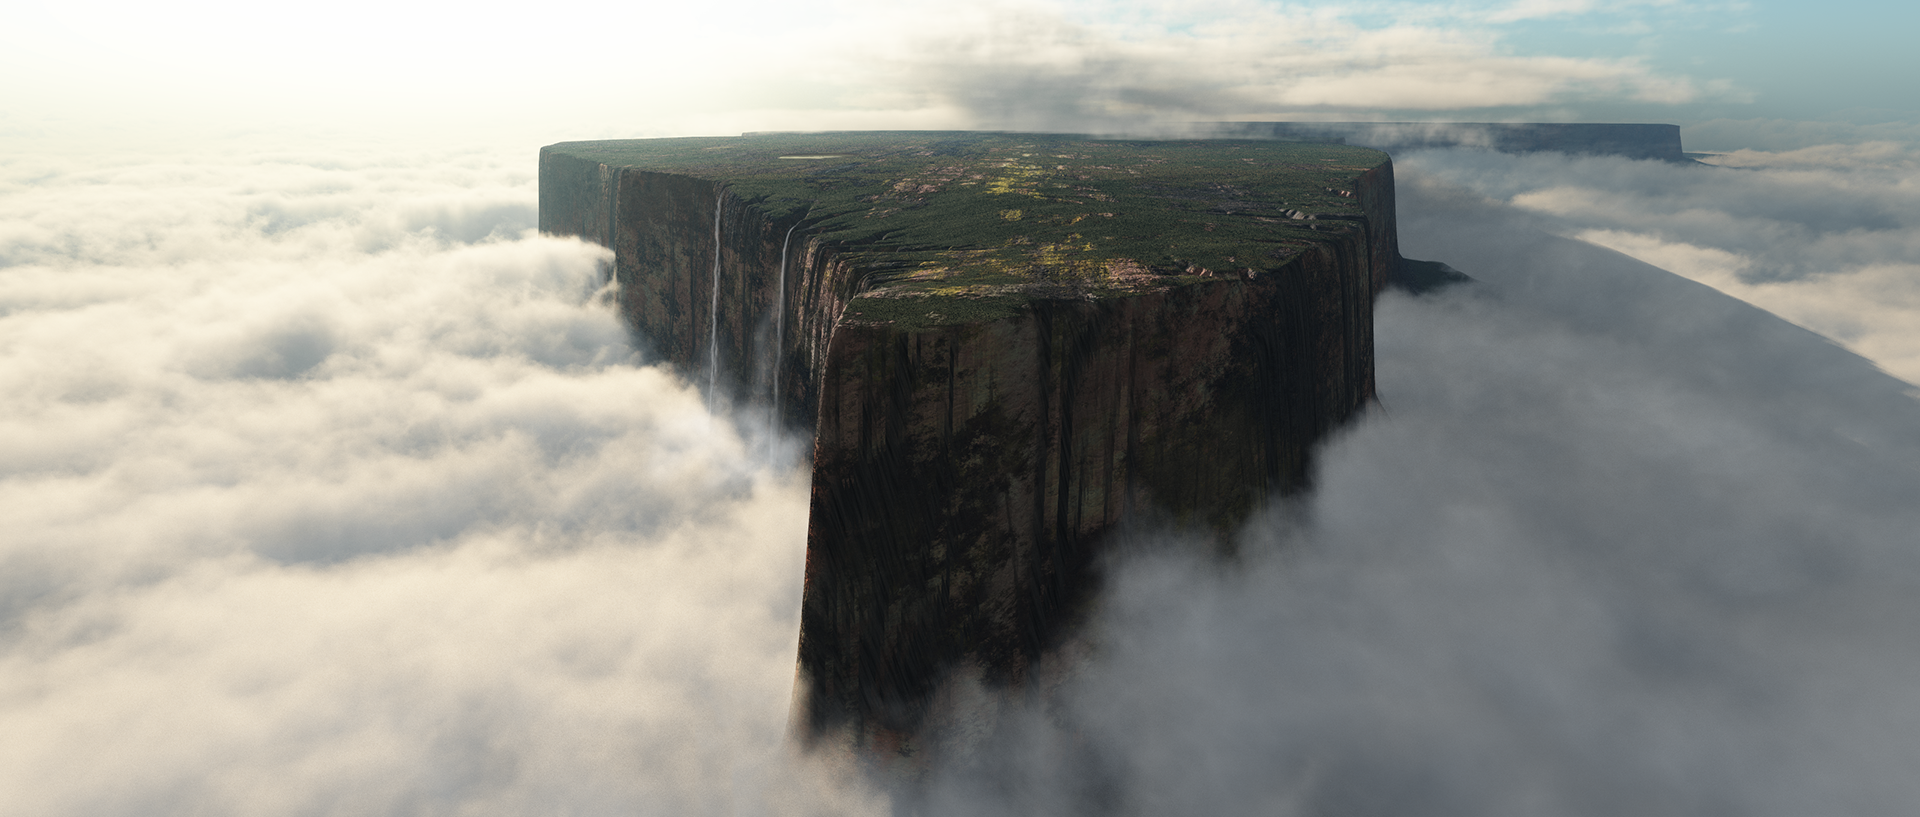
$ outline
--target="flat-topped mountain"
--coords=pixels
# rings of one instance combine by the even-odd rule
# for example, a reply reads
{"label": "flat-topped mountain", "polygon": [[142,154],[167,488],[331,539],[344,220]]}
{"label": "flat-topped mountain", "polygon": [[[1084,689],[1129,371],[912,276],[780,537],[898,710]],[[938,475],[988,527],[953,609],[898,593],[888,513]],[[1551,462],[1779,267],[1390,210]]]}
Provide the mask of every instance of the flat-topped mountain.
{"label": "flat-topped mountain", "polygon": [[809,734],[844,733],[853,744],[911,751],[915,735],[944,721],[933,692],[951,672],[969,673],[992,685],[1025,684],[1038,657],[1066,633],[1090,597],[1095,557],[1120,521],[1145,510],[1192,525],[1226,531],[1269,497],[1305,486],[1311,447],[1372,397],[1372,299],[1397,264],[1390,161],[1380,152],[1356,147],[1271,141],[1131,141],[1050,135],[942,132],[867,132],[562,143],[541,150],[541,229],[611,246],[622,310],[647,349],[718,391],[769,405],[790,424],[814,431],[813,492],[799,655],[802,720]]}

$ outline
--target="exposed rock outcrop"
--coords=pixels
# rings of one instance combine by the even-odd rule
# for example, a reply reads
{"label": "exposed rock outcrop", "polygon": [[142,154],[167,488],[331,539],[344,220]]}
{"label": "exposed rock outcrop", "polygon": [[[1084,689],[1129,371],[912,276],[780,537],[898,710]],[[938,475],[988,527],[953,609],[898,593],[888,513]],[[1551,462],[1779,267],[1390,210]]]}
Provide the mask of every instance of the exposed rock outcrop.
{"label": "exposed rock outcrop", "polygon": [[845,735],[856,745],[902,747],[926,721],[936,687],[956,669],[1004,686],[1026,683],[1036,661],[1084,610],[1101,544],[1124,517],[1151,508],[1192,525],[1228,530],[1268,497],[1305,486],[1313,445],[1372,398],[1372,301],[1397,264],[1390,164],[1384,154],[1360,148],[1275,142],[1126,142],[1025,134],[847,133],[558,144],[541,151],[541,229],[611,245],[623,310],[651,352],[743,398],[773,402],[792,425],[815,430],[813,489],[799,654],[804,729]]}

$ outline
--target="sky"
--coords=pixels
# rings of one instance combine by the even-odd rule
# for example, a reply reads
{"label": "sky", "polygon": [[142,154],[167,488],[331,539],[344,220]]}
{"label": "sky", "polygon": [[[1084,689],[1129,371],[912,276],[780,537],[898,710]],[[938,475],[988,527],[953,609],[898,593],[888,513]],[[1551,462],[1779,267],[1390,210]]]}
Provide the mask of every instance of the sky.
{"label": "sky", "polygon": [[[1910,6],[1654,2],[1286,4],[1223,2],[838,3],[575,6],[569,13],[346,2],[318,10],[235,4],[15,4],[0,38],[0,552],[0,803],[41,815],[1005,814],[1190,813],[1517,815],[1904,813],[1920,802],[1919,648],[1920,406],[1920,106],[1910,88]],[[1453,150],[1396,155],[1402,252],[1459,267],[1481,283],[1425,297],[1383,296],[1376,311],[1380,405],[1326,444],[1313,494],[1280,500],[1241,533],[1244,558],[1231,566],[1196,558],[1177,531],[1133,530],[1108,567],[1114,588],[1087,632],[1089,663],[1046,701],[992,698],[998,720],[911,792],[786,743],[807,505],[806,441],[746,401],[710,412],[697,382],[649,362],[607,306],[600,248],[536,233],[536,149],[551,141],[829,128],[991,128],[1151,134],[1208,118],[1676,123],[1702,165]]]}
{"label": "sky", "polygon": [[[154,4],[25,0],[11,5],[0,61],[10,79],[0,133],[72,139],[75,129],[119,145],[176,133],[194,137],[300,131],[429,140],[602,138],[838,127],[1060,127],[1192,118],[1324,118],[1670,122],[1687,126],[1723,119],[1913,125],[1916,109],[1906,37],[1920,21],[1912,4],[1861,0],[1821,5],[1772,0],[1277,3],[1258,0],[1043,0],[970,4],[836,0],[809,4],[732,0],[696,4],[588,3],[550,11],[487,3],[451,13],[434,4],[348,0],[325,10],[225,2]],[[1717,138],[1702,148],[1768,147]]]}

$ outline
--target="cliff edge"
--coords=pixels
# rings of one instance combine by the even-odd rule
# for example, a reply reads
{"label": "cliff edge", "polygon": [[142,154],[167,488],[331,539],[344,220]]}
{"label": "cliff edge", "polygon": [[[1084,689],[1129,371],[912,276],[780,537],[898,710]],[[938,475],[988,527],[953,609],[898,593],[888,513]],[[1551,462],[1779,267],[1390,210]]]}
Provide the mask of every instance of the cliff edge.
{"label": "cliff edge", "polygon": [[813,486],[800,640],[798,718],[808,735],[840,734],[853,745],[911,752],[915,733],[938,718],[933,693],[950,672],[970,673],[991,685],[1018,686],[1084,610],[1102,543],[1128,514],[1151,509],[1188,524],[1227,531],[1266,498],[1305,486],[1312,446],[1372,398],[1372,300],[1397,264],[1391,163],[1382,152],[1351,146],[1264,141],[1133,141],[1027,134],[899,132],[748,135],[744,137],[562,143],[542,148],[540,229],[611,246],[622,311],[648,349],[716,389],[768,405],[791,425],[814,430]]}

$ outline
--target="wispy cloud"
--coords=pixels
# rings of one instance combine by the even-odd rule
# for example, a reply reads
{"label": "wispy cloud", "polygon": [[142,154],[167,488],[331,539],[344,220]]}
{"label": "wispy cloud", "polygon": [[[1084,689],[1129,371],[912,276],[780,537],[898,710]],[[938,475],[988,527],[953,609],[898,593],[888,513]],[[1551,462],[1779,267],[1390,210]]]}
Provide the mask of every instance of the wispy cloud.
{"label": "wispy cloud", "polygon": [[1183,7],[1181,17],[1128,18],[1124,30],[1074,6],[979,6],[943,16],[936,31],[914,24],[920,12],[913,7],[877,12],[869,37],[883,59],[898,66],[901,87],[919,90],[933,104],[956,107],[983,126],[1046,129],[1090,129],[1181,118],[1322,116],[1390,109],[1408,111],[1539,106],[1597,99],[1673,104],[1726,93],[1725,89],[1681,76],[1663,75],[1635,60],[1514,55],[1504,50],[1498,25],[1456,18],[1367,26],[1357,10],[1350,13],[1331,7],[1218,2],[1201,9]]}
{"label": "wispy cloud", "polygon": [[1435,174],[1547,217],[1549,229],[1634,256],[1751,302],[1844,343],[1909,381],[1920,382],[1920,255],[1920,159],[1906,143],[1866,142],[1815,146],[1780,152],[1741,150],[1708,159],[1721,167],[1684,167],[1607,158],[1516,157],[1481,153],[1428,154],[1411,157],[1404,165]]}
{"label": "wispy cloud", "polygon": [[[1614,20],[1623,7],[1592,8],[1578,1],[1514,5],[1274,3],[1234,0],[1182,3],[1057,1],[967,4],[847,0],[802,6],[728,1],[694,7],[584,6],[533,18],[483,13],[453,20],[361,3],[322,21],[283,11],[204,7],[125,10],[49,7],[32,30],[47,34],[1,39],[0,67],[42,76],[19,111],[127,128],[136,139],[148,118],[223,123],[243,103],[254,125],[299,121],[307,127],[446,132],[511,129],[530,116],[566,136],[661,135],[795,128],[966,126],[1087,130],[1198,117],[1353,116],[1379,111],[1535,111],[1593,103],[1666,105],[1740,94],[1716,78],[1690,76],[1627,56],[1567,56],[1516,48],[1515,23],[1593,13]],[[576,20],[620,36],[629,47],[579,48]],[[1660,20],[1679,12],[1656,3],[1629,7]],[[292,42],[281,33],[297,26],[308,34]]]}
{"label": "wispy cloud", "polygon": [[1598,13],[1613,16],[1649,8],[1666,8],[1680,5],[1680,0],[1632,0],[1602,3],[1597,0],[1517,0],[1485,14],[1485,19],[1491,22],[1504,23],[1560,17],[1573,17],[1591,15]]}

